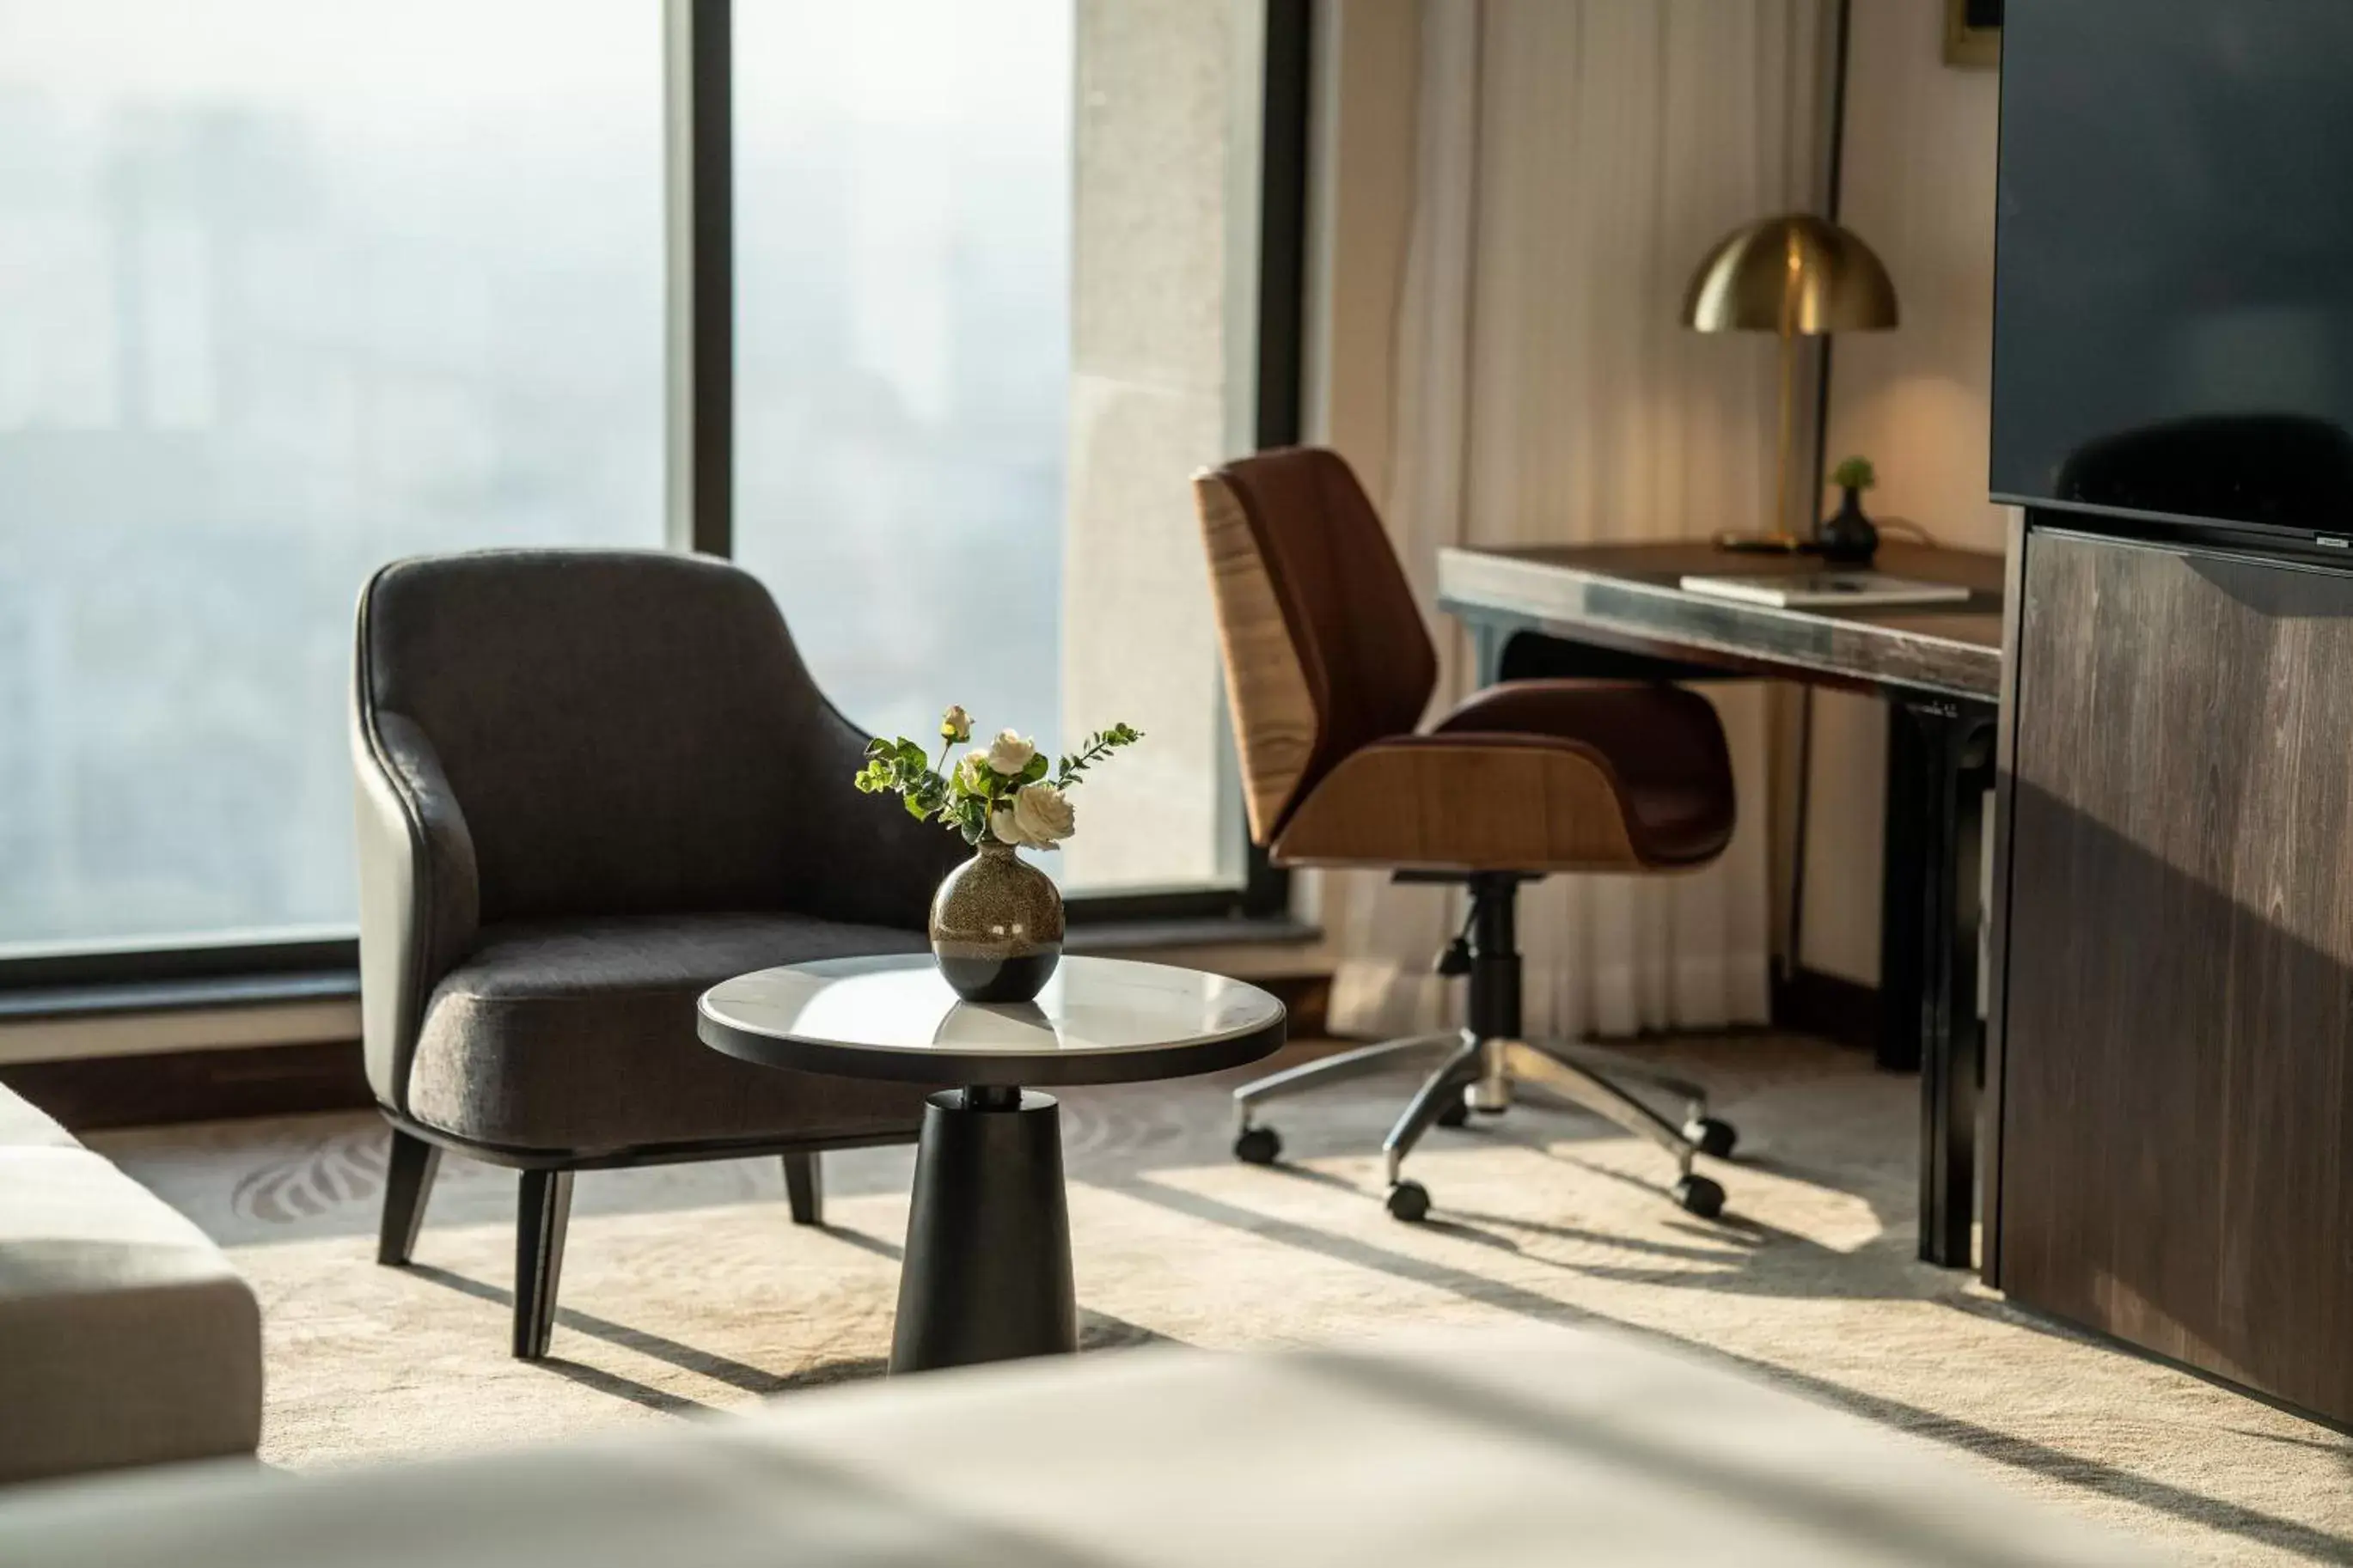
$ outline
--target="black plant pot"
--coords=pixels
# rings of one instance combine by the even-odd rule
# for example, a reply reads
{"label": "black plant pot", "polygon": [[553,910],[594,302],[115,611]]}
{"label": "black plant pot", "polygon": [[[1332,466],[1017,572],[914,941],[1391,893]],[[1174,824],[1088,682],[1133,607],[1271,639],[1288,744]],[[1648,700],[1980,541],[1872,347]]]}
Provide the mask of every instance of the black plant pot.
{"label": "black plant pot", "polygon": [[1827,562],[1844,564],[1867,564],[1873,560],[1879,542],[1879,532],[1862,510],[1860,490],[1853,487],[1843,487],[1843,503],[1838,511],[1821,523],[1817,533],[1820,552]]}

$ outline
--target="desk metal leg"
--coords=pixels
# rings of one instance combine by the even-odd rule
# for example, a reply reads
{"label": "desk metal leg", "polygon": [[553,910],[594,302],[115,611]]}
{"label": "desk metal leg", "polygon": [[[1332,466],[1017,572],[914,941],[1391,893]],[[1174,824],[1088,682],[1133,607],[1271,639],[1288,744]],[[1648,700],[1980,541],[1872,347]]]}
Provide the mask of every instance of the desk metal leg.
{"label": "desk metal leg", "polygon": [[[1473,668],[1473,689],[1482,689],[1504,679],[1504,654],[1510,637],[1505,628],[1492,622],[1482,620],[1466,622],[1470,634]],[[1546,638],[1547,648],[1575,648],[1577,645],[1555,643]]]}
{"label": "desk metal leg", "polygon": [[1880,1069],[1911,1073],[1921,1066],[1924,985],[1922,960],[1929,941],[1921,925],[1929,895],[1923,880],[1935,847],[1923,834],[1942,816],[1941,792],[1936,787],[1943,768],[1922,728],[1901,700],[1889,701],[1885,772],[1882,890],[1880,906],[1879,1031],[1874,1058]]}
{"label": "desk metal leg", "polygon": [[1921,808],[1914,828],[1917,846],[1918,1032],[1922,1104],[1918,1256],[1941,1267],[1968,1268],[1972,1260],[1977,1129],[1983,1032],[1978,1011],[1980,850],[1983,840],[1983,795],[1989,780],[1994,714],[1980,705],[1923,698],[1896,705],[1891,721],[1909,727],[1911,745],[1895,748],[1914,764]]}

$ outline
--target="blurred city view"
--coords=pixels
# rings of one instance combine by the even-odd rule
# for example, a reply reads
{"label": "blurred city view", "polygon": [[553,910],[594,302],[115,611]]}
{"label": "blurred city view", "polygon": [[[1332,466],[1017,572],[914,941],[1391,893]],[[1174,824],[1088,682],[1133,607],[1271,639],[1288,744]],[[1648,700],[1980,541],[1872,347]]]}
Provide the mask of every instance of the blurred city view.
{"label": "blurred city view", "polygon": [[[353,595],[375,565],[415,552],[516,543],[659,547],[663,538],[662,8],[645,0],[405,0],[396,7],[289,1],[0,0],[0,950],[348,931],[354,919],[344,710]],[[1055,742],[1069,299],[1070,21],[1067,0],[969,7],[952,0],[750,0],[738,6],[738,555],[771,585],[819,680],[860,723],[923,734],[947,699]]]}

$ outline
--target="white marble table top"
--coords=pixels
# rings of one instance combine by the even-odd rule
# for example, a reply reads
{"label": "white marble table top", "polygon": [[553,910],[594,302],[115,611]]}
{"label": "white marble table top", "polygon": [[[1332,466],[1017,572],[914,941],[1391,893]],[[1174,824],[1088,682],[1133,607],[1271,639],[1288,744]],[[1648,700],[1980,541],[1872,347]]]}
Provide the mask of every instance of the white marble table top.
{"label": "white marble table top", "polygon": [[1035,1003],[976,1005],[957,998],[925,953],[821,961],[754,972],[712,987],[698,1003],[702,1039],[719,1049],[772,1065],[845,1074],[955,1083],[1054,1083],[1179,1076],[1256,1059],[1282,1043],[1285,1016],[1281,1002],[1255,985],[1185,968],[1119,959],[1065,956]]}

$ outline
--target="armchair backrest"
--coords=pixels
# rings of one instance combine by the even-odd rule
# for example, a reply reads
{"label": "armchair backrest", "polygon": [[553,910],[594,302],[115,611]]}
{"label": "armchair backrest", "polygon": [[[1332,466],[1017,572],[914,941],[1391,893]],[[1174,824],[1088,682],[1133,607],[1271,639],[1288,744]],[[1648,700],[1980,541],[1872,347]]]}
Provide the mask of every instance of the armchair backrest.
{"label": "armchair backrest", "polygon": [[355,700],[364,729],[383,716],[421,732],[471,840],[480,921],[803,907],[808,888],[836,875],[823,798],[836,814],[862,739],[832,710],[803,666],[770,595],[748,573],[711,559],[652,552],[514,550],[412,559],[385,566],[364,588],[358,616]]}
{"label": "armchair backrest", "polygon": [[1269,845],[1298,802],[1347,754],[1375,741],[1412,731],[1430,700],[1438,678],[1435,655],[1408,580],[1377,514],[1343,458],[1325,448],[1272,450],[1230,462],[1195,479],[1252,838]]}

